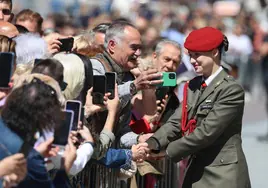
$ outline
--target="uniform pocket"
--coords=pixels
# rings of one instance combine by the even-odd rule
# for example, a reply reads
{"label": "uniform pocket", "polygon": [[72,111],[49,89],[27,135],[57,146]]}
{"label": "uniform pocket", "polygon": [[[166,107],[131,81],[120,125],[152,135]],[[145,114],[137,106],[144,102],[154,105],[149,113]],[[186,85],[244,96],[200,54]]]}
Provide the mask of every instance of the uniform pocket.
{"label": "uniform pocket", "polygon": [[207,116],[210,110],[208,109],[202,109],[201,111],[200,106],[197,111],[196,116]]}
{"label": "uniform pocket", "polygon": [[210,166],[218,166],[232,164],[237,163],[238,161],[236,146],[234,145],[227,145],[229,146],[224,146],[218,155],[217,155],[215,159]]}

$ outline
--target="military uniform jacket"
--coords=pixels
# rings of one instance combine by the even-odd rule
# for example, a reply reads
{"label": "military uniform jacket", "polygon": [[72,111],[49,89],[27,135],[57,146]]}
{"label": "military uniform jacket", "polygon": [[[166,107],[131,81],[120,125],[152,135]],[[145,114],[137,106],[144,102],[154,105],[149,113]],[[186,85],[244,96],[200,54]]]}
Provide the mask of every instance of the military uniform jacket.
{"label": "military uniform jacket", "polygon": [[230,76],[223,70],[212,80],[212,81],[205,90],[201,92],[201,80],[199,76],[189,82],[187,101],[188,109],[188,120],[195,117],[197,121],[196,129],[192,133],[182,136],[181,129],[181,120],[182,104],[169,119],[166,124],[161,127],[150,139],[156,141],[161,149],[166,149],[167,154],[173,161],[177,162],[190,155],[189,162],[184,179],[183,188],[227,188],[245,188],[250,187],[250,182],[246,160],[242,148],[241,133],[242,123],[242,119],[244,108],[244,92],[241,86]]}

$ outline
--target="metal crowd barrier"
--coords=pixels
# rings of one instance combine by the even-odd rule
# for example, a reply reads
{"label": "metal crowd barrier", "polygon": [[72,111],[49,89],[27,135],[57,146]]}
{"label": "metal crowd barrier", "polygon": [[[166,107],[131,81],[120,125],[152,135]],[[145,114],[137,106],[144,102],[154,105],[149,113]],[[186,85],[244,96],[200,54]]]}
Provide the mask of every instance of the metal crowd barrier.
{"label": "metal crowd barrier", "polygon": [[[71,183],[74,188],[130,188],[130,178],[127,182],[125,181],[119,181],[118,176],[119,169],[113,169],[107,168],[102,165],[89,163],[82,172],[81,172],[76,176],[71,178]],[[178,176],[179,177],[177,165],[169,160],[170,159],[165,159],[163,163],[164,175],[156,175],[157,179],[155,188],[179,188]],[[137,172],[136,176],[137,188],[146,188],[146,177],[142,176]]]}

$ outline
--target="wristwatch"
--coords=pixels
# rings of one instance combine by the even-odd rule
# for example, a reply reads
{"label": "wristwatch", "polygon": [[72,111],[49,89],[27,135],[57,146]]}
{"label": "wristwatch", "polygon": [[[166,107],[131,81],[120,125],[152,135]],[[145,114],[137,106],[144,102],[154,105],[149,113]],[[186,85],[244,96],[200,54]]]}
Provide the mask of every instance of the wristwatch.
{"label": "wristwatch", "polygon": [[137,89],[133,81],[130,85],[130,92],[132,96],[136,94],[137,94]]}

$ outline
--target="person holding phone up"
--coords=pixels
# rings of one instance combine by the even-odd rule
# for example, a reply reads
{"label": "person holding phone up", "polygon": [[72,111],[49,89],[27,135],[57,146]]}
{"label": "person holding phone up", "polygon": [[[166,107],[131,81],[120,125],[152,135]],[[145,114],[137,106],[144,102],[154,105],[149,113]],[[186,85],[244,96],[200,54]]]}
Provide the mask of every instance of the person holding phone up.
{"label": "person holding phone up", "polygon": [[[129,125],[132,131],[138,135],[136,139],[137,143],[143,143],[150,138],[153,134],[166,120],[174,111],[179,105],[179,101],[175,92],[177,87],[167,87],[161,85],[150,89],[144,90],[135,95],[132,99],[132,117],[131,121]],[[159,41],[156,45],[155,51],[151,54],[150,59],[143,59],[139,65],[139,67],[134,70],[132,70],[136,75],[140,74],[141,69],[154,67],[160,72],[167,74],[176,72],[181,62],[182,51],[180,46],[177,42],[170,40],[165,39]],[[157,177],[152,174],[164,173],[163,165],[163,161],[159,160],[164,158],[161,156],[146,158],[146,162],[139,166],[138,169],[142,171],[144,175],[145,173],[146,184],[148,187],[152,187],[156,185]],[[127,140],[129,136],[134,134],[130,132],[123,136],[122,139]],[[159,170],[157,172],[150,170],[154,168]],[[174,77],[172,81],[176,83],[176,77]],[[155,161],[151,162],[151,160],[158,160],[160,161]]]}
{"label": "person holding phone up", "polygon": [[182,104],[162,127],[151,137],[147,141],[150,151],[158,154],[161,150],[175,162],[181,161],[186,157],[190,156],[182,188],[203,188],[212,187],[223,188],[227,186],[233,188],[239,187],[244,188],[251,187],[246,159],[242,147],[241,131],[242,129],[242,120],[244,108],[244,91],[240,85],[229,75],[225,72],[220,63],[222,52],[228,50],[228,39],[217,29],[210,27],[205,27],[191,32],[186,39],[184,46],[188,51],[190,57],[190,61],[194,67],[198,76],[186,84],[184,88],[184,98]]}
{"label": "person holding phone up", "polygon": [[[9,57],[8,59],[6,55],[4,56],[0,56],[0,62],[2,62],[1,66],[0,64],[1,69],[0,71],[0,75],[2,75],[0,83],[4,85],[8,85],[8,87],[1,88],[3,87],[1,85],[0,88],[0,113],[2,107],[5,103],[5,99],[6,97],[10,92],[12,88],[13,76],[15,69],[15,48],[16,44],[15,41],[11,40],[7,37],[3,35],[0,35],[0,53],[8,53]],[[8,73],[11,72],[11,74],[10,75],[6,74]],[[13,53],[13,54],[11,53],[12,51]]]}
{"label": "person holding phone up", "polygon": [[[115,95],[114,99],[110,100],[108,98],[109,94],[106,94],[103,99],[104,103],[101,105],[93,104],[92,101],[92,95],[91,95],[93,88],[90,88],[87,94],[85,107],[85,117],[87,118],[98,112],[104,110],[102,109],[107,108],[108,114],[105,125],[97,140],[93,138],[92,133],[95,137],[95,132],[91,133],[89,129],[96,129],[93,127],[87,127],[87,124],[83,125],[81,121],[77,131],[72,131],[71,136],[74,143],[79,144],[79,147],[77,151],[77,158],[74,163],[71,169],[71,174],[75,175],[83,169],[87,163],[91,158],[93,154],[93,148],[94,150],[94,158],[97,159],[102,158],[105,154],[111,143],[114,139],[114,135],[108,134],[112,132],[119,103],[119,99],[118,97],[117,88],[115,91]],[[86,144],[91,144],[91,150],[87,150]],[[82,139],[78,139],[78,135],[80,135]],[[98,124],[94,126],[99,126]]]}
{"label": "person holding phone up", "polygon": [[[174,92],[174,87],[163,87],[159,86],[148,90],[144,90],[133,97],[133,107],[132,120],[130,124],[131,129],[137,134],[146,133],[151,133],[155,131],[159,126],[159,122],[164,112],[165,114],[167,104],[173,103],[178,106],[179,104],[178,98]],[[152,59],[151,64],[146,66],[155,67],[160,72],[170,73],[171,72],[176,72],[177,69],[181,62],[182,51],[180,46],[177,42],[165,39],[158,42],[155,50],[152,55]],[[143,142],[148,136],[144,134],[139,136],[138,141]],[[139,69],[142,69],[143,64],[149,64],[146,62],[142,62]],[[177,77],[174,77],[175,82]],[[141,73],[139,71],[135,74]],[[133,71],[137,72],[137,70]],[[167,110],[169,110],[170,106]]]}
{"label": "person holding phone up", "polygon": [[[0,143],[5,143],[6,149],[5,151],[11,152],[13,154],[16,150],[22,152],[27,159],[27,178],[20,182],[19,187],[54,187],[57,183],[64,184],[68,184],[67,174],[69,171],[76,156],[76,149],[70,141],[69,142],[65,152],[62,170],[57,173],[58,180],[54,181],[51,180],[47,172],[45,165],[45,158],[56,152],[52,150],[51,144],[52,146],[53,139],[49,139],[34,148],[33,147],[36,140],[36,133],[54,129],[56,125],[60,122],[61,107],[58,96],[57,91],[60,91],[58,84],[50,85],[47,84],[43,81],[35,77],[30,78],[26,77],[20,81],[21,85],[16,85],[13,91],[9,95],[1,113],[1,117],[3,121],[5,130],[11,130],[13,137],[10,132],[8,136],[3,138]],[[46,107],[50,104],[50,108]],[[8,141],[9,137],[12,141]],[[7,181],[13,178],[11,177],[10,177]],[[25,115],[18,115],[22,113]],[[1,133],[5,133],[2,130]],[[18,126],[18,122],[20,122]]]}
{"label": "person holding phone up", "polygon": [[[109,94],[107,94],[104,98],[104,106],[92,104],[92,95],[91,97],[92,88],[88,91],[87,100],[85,107],[85,116],[89,116],[92,115],[97,112],[102,111],[104,107],[108,110],[108,114],[105,125],[104,126],[101,131],[100,135],[96,135],[97,134],[93,132],[91,133],[95,136],[95,140],[99,140],[98,141],[95,145],[95,149],[93,157],[95,159],[103,159],[107,151],[110,147],[114,138],[111,139],[108,133],[108,132],[112,133],[113,132],[113,128],[115,124],[116,118],[118,111],[119,102],[118,91],[117,87],[115,87],[115,95],[114,99],[109,99]],[[135,161],[143,160],[144,159],[146,154],[145,154],[144,150],[146,146],[147,145],[141,144],[140,145],[136,145],[132,147],[132,154],[130,158]],[[98,126],[100,125],[96,124],[92,126]],[[106,162],[102,160],[102,164]],[[117,152],[115,149],[113,152]]]}
{"label": "person holding phone up", "polygon": [[[132,163],[131,160],[135,161],[142,160],[146,154],[143,149],[147,146],[143,144],[132,146],[132,150],[116,149],[108,149],[112,143],[107,133],[112,132],[119,103],[117,87],[115,87],[114,98],[109,100],[110,93],[105,95],[103,101],[104,101],[103,105],[97,105],[92,103],[92,87],[88,92],[85,107],[85,116],[88,117],[95,113],[103,110],[103,108],[107,108],[108,114],[105,125],[99,136],[93,131],[97,128],[92,127],[88,127],[93,130],[92,135],[86,125],[88,124],[82,126],[82,122],[81,121],[77,131],[72,131],[71,136],[74,143],[79,143],[77,153],[77,157],[70,171],[70,174],[75,175],[81,171],[85,166],[92,156],[93,151],[86,148],[86,144],[93,146],[90,148],[94,148],[94,154],[93,159],[97,159],[97,163],[102,164],[110,168],[123,168],[127,169],[131,168]],[[81,134],[82,140],[78,138],[78,134]],[[98,126],[97,124],[92,126]]]}
{"label": "person holding phone up", "polygon": [[[141,37],[139,31],[132,24],[125,22],[114,22],[109,27],[106,32],[105,37],[104,47],[105,49],[103,53],[97,55],[91,59],[93,70],[93,75],[105,75],[105,72],[115,72],[117,76],[118,91],[120,100],[119,119],[117,130],[113,130],[118,137],[123,134],[124,130],[123,128],[127,128],[130,120],[131,114],[130,115],[131,108],[130,101],[133,96],[137,93],[137,91],[150,88],[152,85],[161,84],[162,80],[160,79],[161,75],[156,69],[154,69],[142,72],[137,78],[133,79],[133,76],[130,76],[130,70],[138,66],[138,59],[141,53]],[[102,113],[102,117],[98,119],[101,125],[104,125],[103,119],[105,120],[106,118],[104,113]]]}

